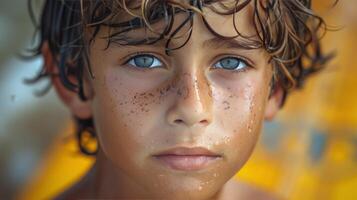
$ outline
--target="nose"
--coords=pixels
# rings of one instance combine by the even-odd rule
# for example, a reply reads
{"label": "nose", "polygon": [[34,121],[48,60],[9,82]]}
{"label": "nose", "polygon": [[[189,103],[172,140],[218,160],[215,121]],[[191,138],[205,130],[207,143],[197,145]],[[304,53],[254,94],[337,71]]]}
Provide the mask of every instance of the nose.
{"label": "nose", "polygon": [[170,125],[175,126],[184,126],[188,127],[199,126],[207,126],[211,123],[212,119],[212,114],[211,110],[212,105],[211,96],[211,90],[207,81],[208,81],[203,75],[199,76],[197,74],[189,73],[183,73],[180,77],[176,83],[176,91],[175,98],[172,104],[167,113],[167,119]]}

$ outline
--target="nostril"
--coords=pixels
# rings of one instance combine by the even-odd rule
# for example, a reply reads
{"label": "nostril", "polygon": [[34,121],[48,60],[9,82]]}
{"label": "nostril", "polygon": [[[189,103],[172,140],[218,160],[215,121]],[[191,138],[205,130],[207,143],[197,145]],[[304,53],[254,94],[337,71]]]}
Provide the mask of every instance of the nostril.
{"label": "nostril", "polygon": [[202,120],[201,119],[200,124],[207,125],[209,123],[208,120]]}
{"label": "nostril", "polygon": [[[184,123],[184,121],[180,119],[177,119],[173,121],[175,122],[173,123],[180,124]],[[208,120],[202,120],[198,123],[201,124],[205,125],[209,124]]]}
{"label": "nostril", "polygon": [[183,123],[183,120],[179,119],[177,119],[173,122],[180,124]]}

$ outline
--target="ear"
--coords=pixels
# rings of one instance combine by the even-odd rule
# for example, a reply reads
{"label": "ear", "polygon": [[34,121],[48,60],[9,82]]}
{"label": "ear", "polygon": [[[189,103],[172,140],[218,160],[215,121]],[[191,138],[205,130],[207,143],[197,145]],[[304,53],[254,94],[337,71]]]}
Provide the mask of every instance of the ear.
{"label": "ear", "polygon": [[284,99],[284,92],[282,87],[278,84],[276,84],[272,90],[272,92],[269,97],[266,107],[265,112],[265,120],[270,121],[273,119],[281,107],[283,99]]}
{"label": "ear", "polygon": [[[82,101],[77,93],[70,90],[63,85],[58,75],[59,73],[58,67],[54,59],[54,56],[50,50],[49,46],[46,41],[41,47],[41,51],[44,61],[44,66],[48,74],[51,74],[51,82],[55,89],[57,94],[65,105],[68,107],[73,115],[80,119],[88,119],[92,117],[92,113],[90,105],[90,100]],[[77,79],[74,77],[69,77],[70,81],[74,81]]]}

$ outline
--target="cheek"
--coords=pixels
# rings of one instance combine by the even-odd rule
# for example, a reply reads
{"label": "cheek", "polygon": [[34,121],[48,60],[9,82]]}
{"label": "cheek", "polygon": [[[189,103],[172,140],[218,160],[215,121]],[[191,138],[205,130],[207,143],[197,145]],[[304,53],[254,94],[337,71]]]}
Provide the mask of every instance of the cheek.
{"label": "cheek", "polygon": [[213,95],[216,106],[214,110],[217,121],[217,128],[221,134],[215,138],[217,145],[224,149],[224,151],[232,167],[236,169],[241,167],[249,157],[257,141],[264,117],[264,112],[267,96],[266,87],[264,87],[265,83],[264,79],[258,80],[252,79],[236,84],[231,84],[236,86],[234,87],[230,86],[222,87],[219,89],[213,91]]}
{"label": "cheek", "polygon": [[130,158],[139,158],[143,156],[142,153],[147,151],[151,146],[148,141],[152,140],[146,132],[151,130],[156,119],[148,116],[156,116],[151,114],[155,111],[154,107],[159,103],[154,92],[143,92],[143,88],[134,83],[130,82],[130,80],[113,70],[107,69],[107,72],[101,72],[104,75],[96,77],[95,84],[95,96],[93,100],[93,114],[96,128],[101,148],[107,155],[118,162],[121,162],[119,158],[131,155]]}

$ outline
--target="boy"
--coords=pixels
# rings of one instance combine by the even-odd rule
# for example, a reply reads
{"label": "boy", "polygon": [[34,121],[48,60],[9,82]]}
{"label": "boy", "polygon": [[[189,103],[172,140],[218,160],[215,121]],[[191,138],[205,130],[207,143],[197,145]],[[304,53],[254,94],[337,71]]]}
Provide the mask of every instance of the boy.
{"label": "boy", "polygon": [[[323,67],[329,58],[321,53],[317,34],[324,29],[324,20],[312,13],[310,0],[226,0],[222,1],[206,0],[89,0],[47,0],[44,5],[40,26],[40,42],[36,53],[42,55],[45,60],[43,70],[35,80],[50,76],[53,85],[62,101],[67,105],[78,124],[77,134],[80,147],[83,153],[96,156],[96,164],[80,182],[59,196],[58,199],[110,198],[115,199],[243,199],[258,192],[244,185],[230,179],[247,161],[256,143],[264,120],[271,120],[280,108],[290,90],[301,86],[306,78]],[[88,134],[98,140],[98,148],[93,150],[84,144],[83,139]]]}

